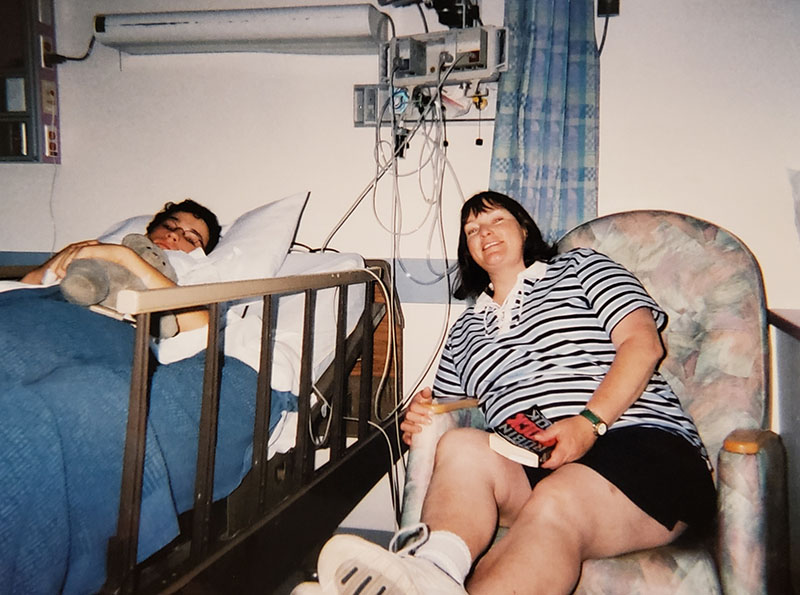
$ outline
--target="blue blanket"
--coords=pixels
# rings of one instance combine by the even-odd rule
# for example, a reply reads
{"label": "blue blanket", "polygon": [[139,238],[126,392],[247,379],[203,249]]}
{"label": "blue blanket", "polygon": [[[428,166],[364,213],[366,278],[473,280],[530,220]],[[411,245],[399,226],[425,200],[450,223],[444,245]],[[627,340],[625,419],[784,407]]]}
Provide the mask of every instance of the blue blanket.
{"label": "blue blanket", "polygon": [[[65,302],[57,289],[36,289],[0,293],[0,593],[87,593],[97,591],[105,581],[106,542],[116,529],[134,333],[131,326]],[[157,366],[152,377],[138,557],[141,561],[177,536],[177,515],[191,507],[202,387],[203,353],[167,366]],[[256,372],[236,359],[226,357],[223,363],[214,497],[229,495],[248,470],[254,410]],[[271,429],[283,409],[295,409],[295,399],[290,393],[273,393]]]}

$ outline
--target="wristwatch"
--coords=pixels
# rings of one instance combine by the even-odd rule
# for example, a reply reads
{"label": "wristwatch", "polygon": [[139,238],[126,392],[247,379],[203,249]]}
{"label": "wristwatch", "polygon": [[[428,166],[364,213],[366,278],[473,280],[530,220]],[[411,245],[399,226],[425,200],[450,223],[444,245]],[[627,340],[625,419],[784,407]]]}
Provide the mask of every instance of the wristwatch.
{"label": "wristwatch", "polygon": [[585,408],[579,414],[592,423],[594,435],[598,437],[603,436],[607,432],[608,428],[607,424],[597,415],[589,409]]}

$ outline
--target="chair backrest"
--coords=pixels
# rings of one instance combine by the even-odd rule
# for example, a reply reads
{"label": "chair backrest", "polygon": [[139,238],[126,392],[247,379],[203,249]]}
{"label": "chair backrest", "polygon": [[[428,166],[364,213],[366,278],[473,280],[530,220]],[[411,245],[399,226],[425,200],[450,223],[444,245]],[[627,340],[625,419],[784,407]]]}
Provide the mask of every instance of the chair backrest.
{"label": "chair backrest", "polygon": [[713,224],[687,215],[666,211],[644,210],[612,214],[584,223],[567,233],[558,243],[561,252],[577,247],[590,247],[620,263],[637,276],[651,295],[669,315],[669,323],[663,335],[667,353],[660,370],[693,418],[715,465],[718,453],[727,434],[736,428],[762,428],[768,420],[769,364],[765,295],[760,267],[749,249],[736,236]]}

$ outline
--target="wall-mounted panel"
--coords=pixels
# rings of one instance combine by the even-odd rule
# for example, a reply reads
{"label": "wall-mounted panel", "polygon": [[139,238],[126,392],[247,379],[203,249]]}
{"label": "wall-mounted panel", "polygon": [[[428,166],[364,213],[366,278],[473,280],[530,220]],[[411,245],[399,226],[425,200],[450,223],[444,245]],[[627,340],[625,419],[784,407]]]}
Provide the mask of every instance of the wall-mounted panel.
{"label": "wall-mounted panel", "polygon": [[36,162],[59,163],[61,154],[58,85],[55,65],[47,63],[45,56],[55,53],[55,35],[52,0],[4,0],[0,4],[0,161],[11,162]]}

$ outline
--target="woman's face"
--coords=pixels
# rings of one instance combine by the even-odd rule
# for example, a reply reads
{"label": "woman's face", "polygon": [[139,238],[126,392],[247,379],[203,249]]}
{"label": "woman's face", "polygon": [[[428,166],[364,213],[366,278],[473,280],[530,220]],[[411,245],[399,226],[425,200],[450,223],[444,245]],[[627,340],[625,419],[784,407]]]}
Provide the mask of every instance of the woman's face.
{"label": "woman's face", "polygon": [[208,227],[204,221],[190,213],[180,211],[173,213],[151,231],[148,236],[154,244],[166,250],[178,250],[186,252],[191,252],[198,248],[205,249],[210,237],[210,233]]}
{"label": "woman's face", "polygon": [[479,213],[469,215],[464,226],[464,231],[469,252],[477,264],[491,276],[498,272],[511,272],[515,273],[525,269],[523,251],[526,233],[523,228],[512,214],[504,208],[487,205],[488,209]]}

